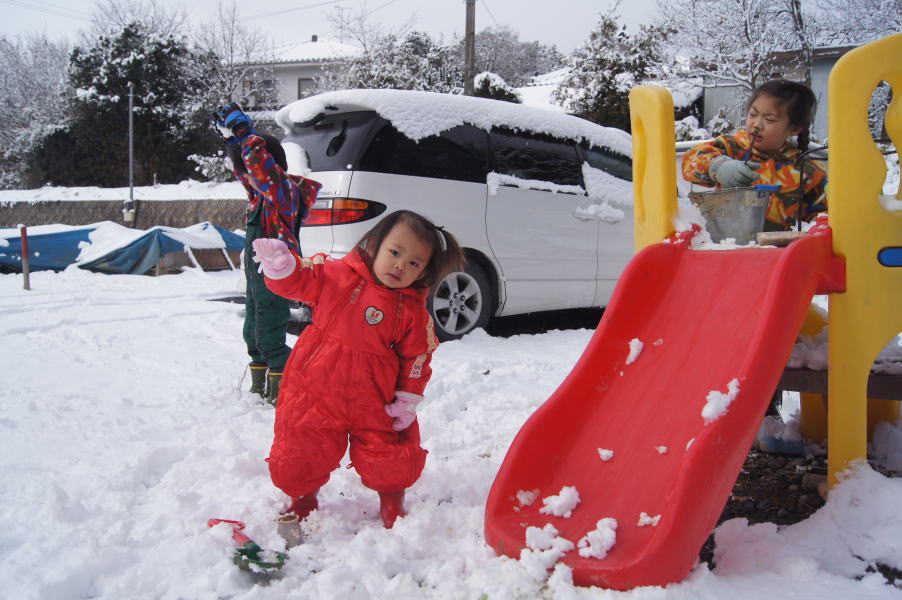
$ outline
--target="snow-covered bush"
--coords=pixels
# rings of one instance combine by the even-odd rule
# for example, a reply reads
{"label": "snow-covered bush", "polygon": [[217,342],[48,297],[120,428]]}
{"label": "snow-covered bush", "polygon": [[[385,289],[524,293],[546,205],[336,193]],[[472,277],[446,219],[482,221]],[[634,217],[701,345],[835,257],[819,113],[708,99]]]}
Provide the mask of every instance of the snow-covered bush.
{"label": "snow-covered bush", "polygon": [[224,152],[220,151],[216,156],[207,156],[195,154],[188,155],[188,159],[197,165],[193,170],[204,179],[217,182],[227,182],[233,180],[232,167],[230,159],[226,156]]}
{"label": "snow-covered bush", "polygon": [[709,121],[706,127],[711,137],[718,137],[734,130],[735,128],[733,124],[726,118],[725,107],[720,107],[718,114]]}
{"label": "snow-covered bush", "polygon": [[706,139],[710,137],[708,131],[700,126],[697,118],[693,116],[688,116],[675,123],[676,141],[685,141]]}
{"label": "snow-covered bush", "polygon": [[474,78],[474,96],[500,100],[515,103],[522,103],[522,99],[519,93],[505,82],[499,75],[488,72],[482,72]]}

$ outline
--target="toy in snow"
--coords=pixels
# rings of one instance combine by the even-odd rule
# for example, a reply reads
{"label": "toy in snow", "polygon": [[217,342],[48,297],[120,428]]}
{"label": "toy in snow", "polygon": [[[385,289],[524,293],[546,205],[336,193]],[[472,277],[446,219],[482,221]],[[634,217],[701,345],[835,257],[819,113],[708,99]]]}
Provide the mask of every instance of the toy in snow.
{"label": "toy in snow", "polygon": [[213,518],[208,520],[208,528],[223,523],[233,525],[232,539],[237,543],[232,561],[242,570],[257,574],[268,575],[277,572],[284,564],[288,557],[286,553],[262,548],[241,531],[246,527],[244,523],[240,521]]}

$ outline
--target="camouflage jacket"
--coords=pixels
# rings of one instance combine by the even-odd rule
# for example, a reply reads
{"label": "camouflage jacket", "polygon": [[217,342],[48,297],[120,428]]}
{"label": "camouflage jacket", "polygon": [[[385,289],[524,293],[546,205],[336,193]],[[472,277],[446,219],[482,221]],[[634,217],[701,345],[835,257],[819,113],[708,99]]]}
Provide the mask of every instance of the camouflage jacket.
{"label": "camouflage jacket", "polygon": [[232,172],[245,189],[248,199],[247,212],[249,216],[254,213],[262,201],[261,227],[265,237],[281,239],[295,252],[300,253],[299,243],[296,233],[296,226],[301,223],[314,202],[321,186],[319,182],[286,173],[279,167],[266,149],[264,138],[249,134],[241,144],[241,154],[247,169],[247,174],[236,169]]}

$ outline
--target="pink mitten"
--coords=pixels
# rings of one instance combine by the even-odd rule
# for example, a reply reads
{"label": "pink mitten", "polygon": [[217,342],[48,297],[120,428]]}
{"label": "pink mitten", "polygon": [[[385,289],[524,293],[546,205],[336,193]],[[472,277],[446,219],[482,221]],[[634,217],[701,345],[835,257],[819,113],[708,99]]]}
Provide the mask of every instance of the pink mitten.
{"label": "pink mitten", "polygon": [[416,417],[416,406],[423,398],[422,396],[407,392],[401,391],[395,391],[395,400],[384,407],[387,414],[395,419],[392,428],[396,431],[401,431],[409,427]]}
{"label": "pink mitten", "polygon": [[268,238],[258,238],[251,243],[255,254],[253,261],[260,263],[259,272],[272,279],[283,279],[293,272],[296,262],[285,243],[280,240]]}

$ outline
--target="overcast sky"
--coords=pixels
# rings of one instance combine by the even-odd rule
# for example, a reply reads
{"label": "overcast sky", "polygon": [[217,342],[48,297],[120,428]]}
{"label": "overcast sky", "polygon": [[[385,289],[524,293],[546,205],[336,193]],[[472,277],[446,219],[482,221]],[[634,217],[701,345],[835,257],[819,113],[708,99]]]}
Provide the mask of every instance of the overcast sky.
{"label": "overcast sky", "polygon": [[[508,26],[519,33],[521,41],[535,41],[557,45],[561,51],[568,53],[588,39],[589,33],[597,22],[599,13],[609,13],[615,4],[615,0],[476,0],[476,31],[492,26]],[[277,44],[308,39],[314,34],[324,38],[336,38],[326,17],[338,7],[357,8],[364,0],[272,0],[249,2],[238,2],[239,14],[250,24],[267,31]],[[95,6],[94,0],[0,0],[0,33],[7,35],[26,33],[43,33],[53,38],[67,37],[74,40],[74,33],[89,26]],[[378,23],[386,30],[396,29],[413,17],[415,28],[448,39],[455,35],[462,37],[465,20],[465,4],[463,0],[365,0],[366,6],[372,13],[371,20]],[[656,0],[624,0],[618,10],[620,22],[626,24],[630,30],[636,30],[639,24],[651,22],[656,13]],[[158,0],[161,5],[184,7],[192,24],[200,25],[215,15],[219,3],[231,7],[231,0],[194,0],[186,2]]]}

